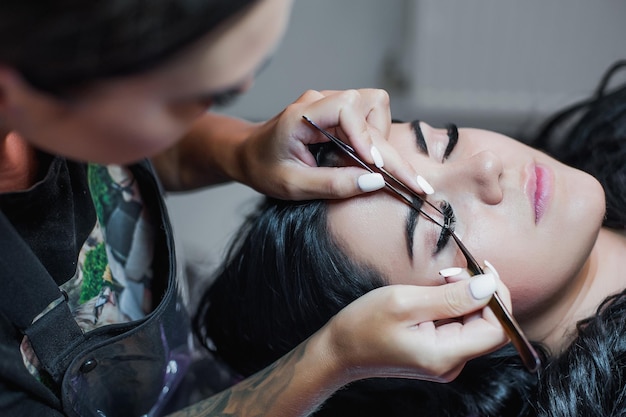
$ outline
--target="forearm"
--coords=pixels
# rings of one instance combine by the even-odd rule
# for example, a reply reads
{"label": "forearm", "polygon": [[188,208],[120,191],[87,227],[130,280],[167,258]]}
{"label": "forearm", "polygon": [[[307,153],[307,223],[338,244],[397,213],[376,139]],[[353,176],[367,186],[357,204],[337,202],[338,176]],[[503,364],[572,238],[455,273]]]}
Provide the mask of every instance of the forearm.
{"label": "forearm", "polygon": [[349,381],[342,379],[342,374],[329,353],[327,343],[323,341],[323,333],[319,332],[272,365],[229,389],[171,415],[170,417],[242,416],[300,417],[309,415],[314,411],[335,391]]}
{"label": "forearm", "polygon": [[153,163],[165,188],[170,191],[186,191],[240,179],[241,162],[239,156],[239,149],[256,124],[244,120],[209,112],[197,120],[186,136],[173,147],[153,158]]}

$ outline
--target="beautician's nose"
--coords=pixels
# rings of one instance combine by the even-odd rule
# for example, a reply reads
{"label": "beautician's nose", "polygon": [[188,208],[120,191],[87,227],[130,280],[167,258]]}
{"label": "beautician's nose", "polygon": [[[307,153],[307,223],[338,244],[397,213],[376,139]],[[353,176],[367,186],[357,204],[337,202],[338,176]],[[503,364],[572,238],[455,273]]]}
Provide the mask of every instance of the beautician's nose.
{"label": "beautician's nose", "polygon": [[501,202],[503,195],[500,182],[500,178],[503,172],[503,167],[501,159],[491,151],[482,151],[473,155],[468,159],[459,160],[451,163],[450,170],[446,175],[447,186],[454,188],[460,192],[468,192],[473,193],[486,204],[494,205]]}

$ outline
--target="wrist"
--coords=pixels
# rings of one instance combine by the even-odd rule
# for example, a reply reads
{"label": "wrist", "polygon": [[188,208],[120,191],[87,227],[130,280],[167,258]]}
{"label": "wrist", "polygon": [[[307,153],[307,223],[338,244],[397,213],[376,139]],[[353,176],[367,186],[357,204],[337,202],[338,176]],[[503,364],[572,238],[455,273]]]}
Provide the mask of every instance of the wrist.
{"label": "wrist", "polygon": [[246,183],[248,168],[248,159],[247,155],[248,151],[250,137],[256,126],[250,122],[244,124],[238,124],[234,130],[230,133],[230,138],[227,142],[218,144],[223,149],[218,149],[214,154],[216,158],[214,163],[218,166],[219,170],[224,178],[239,182]]}
{"label": "wrist", "polygon": [[322,402],[344,386],[353,381],[348,375],[340,359],[336,354],[328,326],[325,326],[309,338],[305,343],[304,359],[301,363],[303,367],[299,372],[302,375],[307,375],[308,383],[314,391],[319,393]]}
{"label": "wrist", "polygon": [[339,335],[333,319],[311,338],[310,347],[316,352],[313,356],[318,356],[318,364],[324,371],[332,387],[336,390],[357,380],[364,378],[358,371],[359,366],[355,366],[349,359],[351,355],[347,350],[345,340],[345,335]]}

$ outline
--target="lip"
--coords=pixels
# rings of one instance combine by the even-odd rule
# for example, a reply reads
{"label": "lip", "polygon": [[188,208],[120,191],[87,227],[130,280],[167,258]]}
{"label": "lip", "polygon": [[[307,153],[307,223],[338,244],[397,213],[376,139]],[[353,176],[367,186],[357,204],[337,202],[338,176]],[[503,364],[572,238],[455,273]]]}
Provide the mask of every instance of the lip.
{"label": "lip", "polygon": [[527,180],[525,186],[525,191],[531,204],[534,214],[534,218],[535,224],[539,223],[546,211],[552,195],[553,185],[553,174],[551,170],[544,166],[539,164],[531,164],[527,169]]}

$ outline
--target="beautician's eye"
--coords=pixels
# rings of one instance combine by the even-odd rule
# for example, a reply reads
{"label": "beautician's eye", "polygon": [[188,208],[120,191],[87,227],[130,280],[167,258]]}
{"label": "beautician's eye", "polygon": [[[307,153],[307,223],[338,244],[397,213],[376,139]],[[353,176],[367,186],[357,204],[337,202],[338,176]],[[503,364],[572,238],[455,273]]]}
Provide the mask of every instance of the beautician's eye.
{"label": "beautician's eye", "polygon": [[443,223],[445,227],[441,228],[441,232],[439,236],[434,254],[438,254],[445,247],[449,241],[450,237],[450,232],[454,232],[455,229],[456,219],[454,212],[450,204],[446,201],[441,201],[440,208],[443,214]]}

